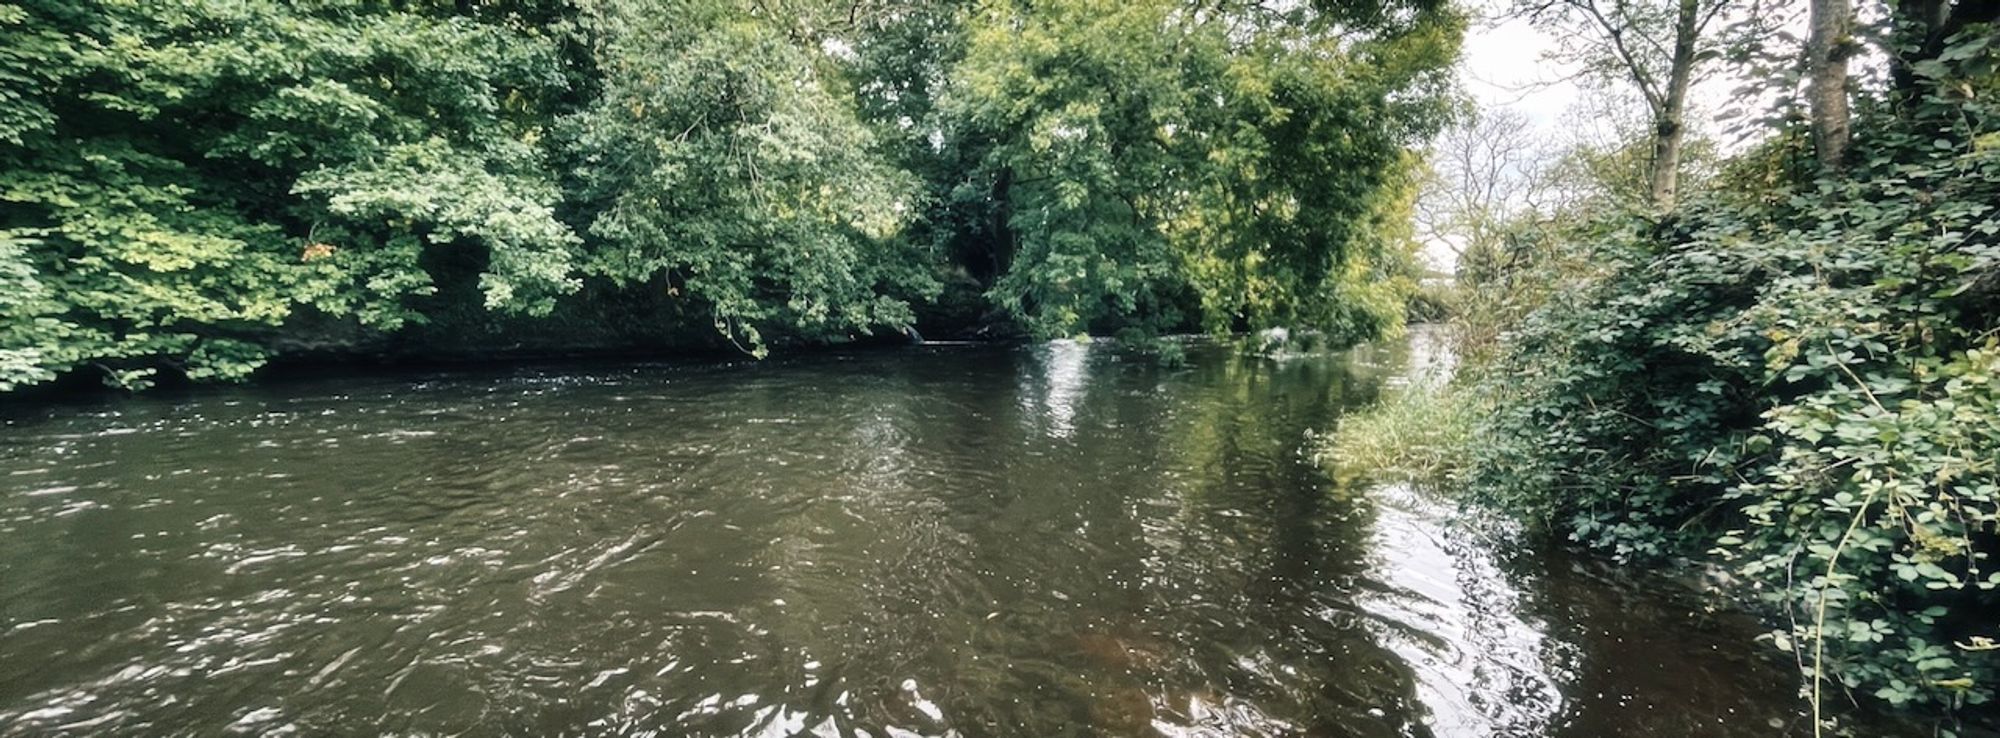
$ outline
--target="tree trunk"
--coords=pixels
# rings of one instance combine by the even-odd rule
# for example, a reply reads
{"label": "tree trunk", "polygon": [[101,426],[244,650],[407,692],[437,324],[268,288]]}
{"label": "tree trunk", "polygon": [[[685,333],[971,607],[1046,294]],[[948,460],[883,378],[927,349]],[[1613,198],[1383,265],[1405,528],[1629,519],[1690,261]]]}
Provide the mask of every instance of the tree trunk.
{"label": "tree trunk", "polygon": [[1656,210],[1664,212],[1674,207],[1677,197],[1679,161],[1681,157],[1683,136],[1679,124],[1663,114],[1655,123],[1653,161],[1650,182],[1650,200]]}
{"label": "tree trunk", "polygon": [[1843,169],[1849,141],[1848,59],[1851,45],[1852,9],[1848,0],[1811,0],[1808,52],[1809,100],[1811,131],[1817,158],[1823,172],[1833,173]]}
{"label": "tree trunk", "polygon": [[1654,144],[1650,196],[1653,206],[1661,212],[1675,207],[1678,193],[1678,179],[1685,129],[1684,121],[1687,94],[1691,83],[1699,28],[1700,0],[1680,0],[1669,76],[1663,96],[1654,106]]}
{"label": "tree trunk", "polygon": [[989,244],[988,257],[991,271],[983,286],[990,288],[1000,280],[1011,266],[1015,251],[1015,236],[1011,222],[1012,212],[1011,190],[1014,174],[1011,167],[1003,167],[996,178],[989,195],[992,206],[988,228],[989,234]]}

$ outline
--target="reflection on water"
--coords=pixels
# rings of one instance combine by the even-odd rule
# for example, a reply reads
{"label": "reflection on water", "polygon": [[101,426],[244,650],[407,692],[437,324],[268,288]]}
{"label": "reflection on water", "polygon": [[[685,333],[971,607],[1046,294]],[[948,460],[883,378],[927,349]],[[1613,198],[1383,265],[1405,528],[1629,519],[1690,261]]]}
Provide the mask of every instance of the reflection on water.
{"label": "reflection on water", "polygon": [[1401,488],[1333,491],[1304,455],[1305,433],[1450,358],[1423,338],[1343,354],[1270,360],[1196,344],[1186,370],[1166,370],[1105,344],[923,348],[723,366],[656,365],[302,381],[15,412],[0,439],[0,735],[119,735],[1204,736],[1771,735],[1801,728],[1789,674],[1748,652],[1746,626],[1557,555],[1524,550],[1424,493]]}
{"label": "reflection on water", "polygon": [[[1088,344],[1059,339],[1036,347],[1034,352],[1039,364],[1039,377],[1029,374],[1023,374],[1022,400],[1024,409],[1038,420],[1048,435],[1057,438],[1066,438],[1074,432],[1073,420],[1086,379],[1086,363],[1090,349]],[[1032,379],[1039,379],[1039,385],[1033,384]]]}
{"label": "reflection on water", "polygon": [[1503,570],[1491,541],[1479,537],[1498,526],[1488,522],[1454,521],[1455,515],[1440,501],[1403,485],[1373,490],[1377,512],[1372,538],[1373,576],[1385,586],[1362,591],[1360,595],[1375,616],[1373,633],[1412,669],[1417,694],[1429,713],[1427,724],[1440,735],[1537,735],[1547,732],[1562,708],[1561,687],[1554,673],[1555,656],[1543,627],[1522,612],[1521,595]]}

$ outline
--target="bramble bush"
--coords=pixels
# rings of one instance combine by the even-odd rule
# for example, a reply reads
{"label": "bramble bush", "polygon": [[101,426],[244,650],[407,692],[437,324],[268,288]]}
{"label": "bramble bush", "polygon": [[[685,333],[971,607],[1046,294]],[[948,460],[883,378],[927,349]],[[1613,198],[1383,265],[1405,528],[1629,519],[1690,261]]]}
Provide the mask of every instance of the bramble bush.
{"label": "bramble bush", "polygon": [[1918,99],[1865,106],[1856,122],[1856,149],[1844,176],[1776,176],[1771,172],[1798,171],[1796,138],[1784,136],[1735,162],[1716,191],[1666,217],[1633,217],[1593,239],[1570,259],[1595,266],[1509,328],[1488,360],[1469,372],[1458,389],[1486,407],[1466,446],[1463,480],[1473,494],[1583,544],[1633,561],[1711,555],[1775,616],[1771,642],[1798,655],[1814,703],[1843,691],[1900,705],[1974,706],[1992,701],[2000,671],[2000,573],[1991,562],[2000,545],[2000,232],[2000,120],[1993,52],[1984,29],[1961,36],[1939,61],[1918,69],[1927,79]]}

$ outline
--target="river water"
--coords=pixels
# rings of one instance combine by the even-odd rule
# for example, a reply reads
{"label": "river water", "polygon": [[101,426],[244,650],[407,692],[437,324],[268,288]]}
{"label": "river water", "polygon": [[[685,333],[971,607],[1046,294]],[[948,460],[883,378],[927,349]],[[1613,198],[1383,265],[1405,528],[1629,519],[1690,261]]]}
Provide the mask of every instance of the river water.
{"label": "river water", "polygon": [[1753,623],[1711,612],[1695,598],[1554,552],[1529,550],[1503,527],[1471,524],[1430,494],[1399,487],[1335,490],[1304,454],[1310,432],[1408,382],[1435,358],[1419,338],[1322,356],[1250,357],[1219,344],[1192,344],[1187,368],[1167,369],[1106,344],[920,347],[723,364],[590,365],[309,379],[7,410],[0,452],[0,735],[1041,736],[1762,736],[1806,732],[1790,669],[1756,652]]}

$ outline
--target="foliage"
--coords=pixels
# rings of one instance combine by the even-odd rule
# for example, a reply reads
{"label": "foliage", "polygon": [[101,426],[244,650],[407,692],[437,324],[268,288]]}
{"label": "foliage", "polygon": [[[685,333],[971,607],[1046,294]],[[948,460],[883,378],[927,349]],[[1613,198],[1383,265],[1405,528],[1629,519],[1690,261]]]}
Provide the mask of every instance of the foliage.
{"label": "foliage", "polygon": [[1570,243],[1577,252],[1553,262],[1592,264],[1592,269],[1555,269],[1569,279],[1515,325],[1466,389],[1492,408],[1479,419],[1466,478],[1475,493],[1587,545],[1633,560],[1714,553],[1782,618],[1774,642],[1801,654],[1817,702],[1823,673],[1848,691],[1894,703],[1979,704],[1991,701],[2000,672],[1989,646],[2000,605],[2000,578],[1990,564],[2000,539],[2000,264],[2000,115],[1988,96],[1997,89],[1989,34],[1966,34],[1925,85],[1921,105],[1897,110],[1877,105],[1863,116],[1846,177],[1787,178],[1807,165],[1763,162],[1801,154],[1794,136],[1781,136],[1725,171],[1718,191],[1663,219],[1628,218]]}
{"label": "foliage", "polygon": [[1455,482],[1466,467],[1468,452],[1476,441],[1473,435],[1477,412],[1470,396],[1440,381],[1422,381],[1406,388],[1362,412],[1342,417],[1332,437],[1316,451],[1318,461],[1340,481],[1407,482],[1428,485],[1443,485]]}
{"label": "foliage", "polygon": [[983,8],[968,20],[965,50],[940,105],[950,145],[967,148],[974,170],[948,193],[957,207],[984,207],[999,268],[989,293],[995,303],[1037,335],[1053,336],[1132,323],[1153,331],[1193,325],[1217,331],[1294,324],[1328,328],[1349,336],[1369,336],[1396,321],[1401,297],[1370,292],[1387,247],[1372,229],[1385,209],[1399,207],[1408,163],[1403,150],[1442,121],[1447,68],[1456,51],[1461,24],[1454,14],[1423,4],[1372,14],[1306,4],[1280,13],[1258,4],[1197,8],[1161,1],[1061,0],[1049,3],[1002,3]]}
{"label": "foliage", "polygon": [[[1456,282],[1450,289],[1436,289],[1421,309],[1449,306],[1460,351],[1476,363],[1502,335],[1556,291],[1602,270],[1566,243],[1594,241],[1623,214],[1646,212],[1649,207],[1653,135],[1644,117],[1634,115],[1641,102],[1600,94],[1567,113],[1552,140],[1535,139],[1524,118],[1505,110],[1479,111],[1448,129],[1430,145],[1414,221],[1427,242],[1455,252]],[[1684,130],[1679,182],[1684,186],[1703,187],[1716,177],[1718,147],[1699,124]]]}
{"label": "foliage", "polygon": [[1457,316],[1461,310],[1461,293],[1453,283],[1422,282],[1407,298],[1405,319],[1412,323],[1444,323]]}
{"label": "foliage", "polygon": [[645,284],[710,306],[717,329],[763,354],[763,333],[773,326],[815,337],[880,327],[905,328],[915,320],[906,299],[933,295],[938,288],[925,256],[896,238],[914,204],[914,182],[876,155],[873,138],[818,49],[802,47],[777,26],[727,2],[686,1],[609,3],[595,22],[607,77],[603,96],[569,123],[580,143],[590,194],[606,203],[590,228],[604,242],[589,256],[589,269],[622,285]]}
{"label": "foliage", "polygon": [[495,345],[654,342],[705,326],[759,356],[773,340],[832,341],[911,326],[945,283],[989,301],[982,311],[955,297],[947,311],[985,321],[1015,319],[1045,335],[1315,323],[1357,337],[1394,329],[1411,282],[1400,219],[1407,148],[1435,127],[1460,28],[1455,14],[1431,0],[1205,8],[1086,1],[972,7],[942,0],[409,0],[192,0],[172,3],[0,0],[0,282],[12,290],[0,319],[0,391],[90,371],[116,386],[143,388],[163,371],[198,380],[242,378],[277,354]]}
{"label": "foliage", "polygon": [[514,16],[484,23],[362,2],[295,5],[264,0],[133,3],[21,0],[0,6],[0,99],[10,103],[0,126],[0,237],[15,243],[9,271],[42,285],[36,296],[3,316],[8,386],[48,379],[79,367],[96,366],[114,385],[141,386],[163,364],[198,379],[242,377],[266,359],[268,339],[301,311],[346,318],[384,331],[421,318],[414,303],[434,288],[418,261],[425,248],[479,248],[492,256],[484,275],[487,302],[496,308],[545,312],[552,298],[576,287],[566,267],[578,238],[552,214],[557,194],[536,146],[537,110],[562,94],[565,84],[552,41]]}

